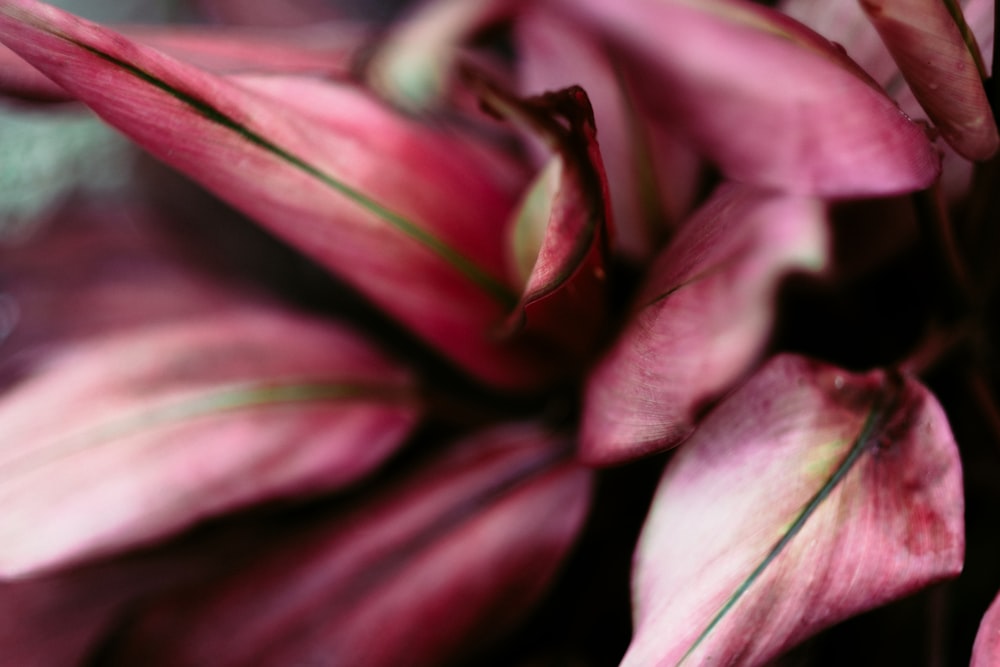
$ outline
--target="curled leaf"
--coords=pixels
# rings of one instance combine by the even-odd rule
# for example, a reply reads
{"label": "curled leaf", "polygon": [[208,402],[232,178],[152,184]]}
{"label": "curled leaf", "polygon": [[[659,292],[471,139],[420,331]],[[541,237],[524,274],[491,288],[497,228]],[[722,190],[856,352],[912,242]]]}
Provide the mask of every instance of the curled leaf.
{"label": "curled leaf", "polygon": [[789,354],[775,358],[742,387],[717,407],[666,468],[641,536],[633,574],[633,601],[636,631],[623,666],[700,664],[761,665],[827,625],[907,594],[961,570],[964,552],[964,504],[959,456],[944,413],[931,394],[916,381],[879,372],[857,375]]}
{"label": "curled leaf", "polygon": [[615,463],[676,445],[692,432],[699,411],[729,388],[748,371],[769,337],[775,309],[775,292],[781,279],[794,270],[818,270],[826,264],[827,244],[824,207],[817,200],[765,192],[749,186],[730,184],[721,187],[704,207],[695,213],[652,267],[627,326],[588,379],[581,431],[581,456],[591,463]]}
{"label": "curled leaf", "polygon": [[534,336],[559,343],[556,348],[568,357],[570,366],[580,365],[600,338],[608,304],[607,274],[609,267],[610,206],[607,182],[597,142],[593,112],[586,93],[578,86],[523,101],[481,80],[477,84],[484,103],[496,114],[517,126],[527,127],[553,154],[517,211],[512,229],[512,261],[524,285],[520,300],[508,319],[505,333],[513,337]]}

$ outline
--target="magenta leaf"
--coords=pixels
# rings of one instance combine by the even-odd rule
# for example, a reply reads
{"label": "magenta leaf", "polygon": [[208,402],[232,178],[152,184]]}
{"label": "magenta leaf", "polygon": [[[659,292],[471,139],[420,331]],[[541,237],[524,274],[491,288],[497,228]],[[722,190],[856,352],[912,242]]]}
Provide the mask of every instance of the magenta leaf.
{"label": "magenta leaf", "polygon": [[991,667],[1000,663],[1000,596],[998,596],[990,606],[981,623],[975,640],[970,667]]}
{"label": "magenta leaf", "polygon": [[478,78],[472,82],[488,109],[517,127],[525,127],[553,153],[517,211],[512,229],[512,255],[516,270],[524,285],[521,299],[508,320],[505,333],[514,337],[533,336],[556,342],[572,367],[585,362],[601,335],[607,308],[608,243],[610,216],[607,181],[597,142],[593,113],[586,93],[577,86],[524,101]]}
{"label": "magenta leaf", "polygon": [[224,79],[170,59],[108,31],[31,0],[17,0],[0,6],[0,40],[158,157],[189,175],[346,279],[370,299],[474,375],[507,388],[542,383],[551,371],[544,351],[500,345],[490,335],[517,300],[506,274],[502,240],[505,223],[523,180],[523,172],[501,153],[472,143],[460,132],[427,126],[393,113],[354,86],[306,77],[250,77]]}
{"label": "magenta leaf", "polygon": [[623,666],[696,664],[761,665],[824,627],[960,572],[964,553],[964,504],[959,456],[944,413],[932,395],[915,380],[879,371],[857,375],[797,356],[778,356],[715,409],[667,467],[639,542],[633,575],[635,634]]}
{"label": "magenta leaf", "polygon": [[590,30],[607,32],[617,44],[636,80],[658,82],[657,86],[639,86],[651,113],[659,114],[687,136],[732,179],[799,193],[838,197],[899,193],[927,187],[939,174],[939,158],[922,129],[904,116],[893,102],[834,44],[771,8],[735,0],[637,0],[615,3],[598,0],[562,0],[559,4],[588,23]]}
{"label": "magenta leaf", "polygon": [[652,267],[627,326],[588,379],[581,432],[581,457],[594,464],[615,463],[676,445],[692,432],[698,413],[746,373],[762,351],[770,332],[775,306],[775,292],[782,278],[794,270],[818,270],[826,264],[827,244],[824,207],[816,200],[770,193],[748,186],[730,184],[722,186],[704,207],[695,213]]}
{"label": "magenta leaf", "polygon": [[582,526],[589,500],[591,473],[568,461],[569,443],[533,425],[511,425],[467,437],[449,454],[352,507],[341,517],[320,516],[260,545],[260,552],[216,581],[191,587],[149,605],[124,630],[108,655],[108,664],[178,665],[189,664],[281,666],[312,663],[379,666],[452,664],[502,637],[544,593]]}
{"label": "magenta leaf", "polygon": [[29,376],[9,389],[0,405],[0,498],[6,510],[0,517],[0,574],[16,576],[104,554],[170,534],[202,518],[265,499],[314,493],[348,484],[370,471],[400,445],[419,415],[411,376],[343,328],[267,306],[234,304],[207,314],[157,326],[132,329],[59,347]]}

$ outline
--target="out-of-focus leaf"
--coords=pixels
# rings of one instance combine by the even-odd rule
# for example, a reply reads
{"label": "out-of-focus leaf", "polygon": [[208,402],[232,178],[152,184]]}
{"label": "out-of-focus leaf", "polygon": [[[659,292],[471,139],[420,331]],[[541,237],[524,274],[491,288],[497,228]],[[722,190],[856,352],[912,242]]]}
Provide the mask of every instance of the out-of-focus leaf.
{"label": "out-of-focus leaf", "polygon": [[551,373],[546,350],[498,345],[492,331],[517,301],[507,278],[502,239],[505,221],[523,184],[524,172],[502,154],[453,131],[429,127],[394,114],[356,87],[304,77],[217,77],[130,42],[116,34],[29,0],[14,0],[0,7],[0,39],[162,160],[183,171],[349,281],[366,296],[471,373],[497,385],[513,387],[542,383]]}
{"label": "out-of-focus leaf", "polygon": [[815,199],[769,193],[750,186],[730,184],[722,186],[704,207],[685,223],[677,237],[655,262],[641,291],[629,323],[588,380],[581,430],[581,456],[590,463],[615,463],[676,445],[692,432],[699,411],[728,389],[748,371],[769,337],[775,309],[775,293],[781,279],[792,270],[818,271],[825,265],[828,250],[823,205]]}
{"label": "out-of-focus leaf", "polygon": [[440,101],[455,70],[454,66],[464,42],[474,31],[499,18],[518,4],[518,0],[478,0],[474,3],[463,0],[427,0],[419,5],[393,27],[368,65],[368,77],[373,87],[388,100],[400,107],[415,112],[426,110]]}
{"label": "out-of-focus leaf", "polygon": [[659,114],[687,136],[732,179],[804,194],[838,197],[899,193],[927,187],[939,174],[939,157],[921,128],[909,120],[859,67],[829,41],[771,8],[737,0],[637,0],[612,4],[601,0],[560,0],[560,6],[586,20],[593,31],[606,31],[615,42],[635,78],[648,84],[638,88],[651,113]]}
{"label": "out-of-focus leaf", "polygon": [[508,631],[543,594],[581,527],[589,499],[591,473],[565,460],[569,444],[533,425],[513,425],[477,434],[458,444],[452,453],[420,470],[339,518],[317,517],[263,546],[260,557],[213,583],[191,587],[147,606],[122,632],[106,653],[108,664],[157,666],[187,664],[279,666],[310,663],[379,666],[452,664],[457,658],[480,651]]}
{"label": "out-of-focus leaf", "polygon": [[[117,29],[130,39],[158,50],[174,58],[217,73],[269,73],[344,76],[349,72],[353,55],[369,34],[361,25],[345,24],[329,24],[296,29],[264,29],[185,26],[156,27],[150,26],[121,26]],[[0,46],[0,91],[7,95],[49,101],[73,100],[74,96],[46,77],[6,47]]]}
{"label": "out-of-focus leaf", "polygon": [[992,667],[1000,663],[1000,596],[991,605],[981,622],[974,644],[970,667]]}
{"label": "out-of-focus leaf", "polygon": [[0,376],[30,372],[31,366],[55,346],[135,327],[155,325],[225,307],[233,301],[234,292],[184,260],[181,247],[155,231],[155,215],[143,207],[118,201],[101,205],[78,205],[56,216],[51,225],[25,240],[0,246],[0,299],[5,325],[0,326]]}
{"label": "out-of-focus leaf", "polygon": [[640,539],[633,576],[635,635],[622,666],[719,664],[737,666],[760,665],[824,627],[960,572],[964,553],[964,504],[959,456],[944,413],[931,394],[916,381],[879,372],[858,375],[792,355],[775,358],[712,413],[667,467]]}
{"label": "out-of-focus leaf", "polygon": [[391,453],[411,429],[419,413],[411,376],[342,328],[262,305],[232,305],[225,309],[161,326],[134,329],[61,347],[6,393],[0,406],[0,501],[6,509],[0,517],[0,572],[7,576],[20,575],[103,554],[161,537],[208,516],[268,498],[313,493],[347,484],[364,475]]}
{"label": "out-of-focus leaf", "polygon": [[[892,54],[915,96],[950,145],[960,154],[972,160],[985,160],[992,156],[1000,145],[1000,139],[983,83],[987,75],[974,35],[967,29],[965,35],[943,0],[861,0],[861,4]],[[956,1],[953,5],[961,19],[961,10]]]}

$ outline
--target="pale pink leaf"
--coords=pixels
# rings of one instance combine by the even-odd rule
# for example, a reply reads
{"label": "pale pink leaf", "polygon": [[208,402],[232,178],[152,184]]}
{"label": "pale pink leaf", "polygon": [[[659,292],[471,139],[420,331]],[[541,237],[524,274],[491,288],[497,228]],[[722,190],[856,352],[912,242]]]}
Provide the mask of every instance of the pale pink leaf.
{"label": "pale pink leaf", "polygon": [[685,134],[732,179],[769,186],[797,193],[839,197],[900,193],[927,187],[939,174],[939,158],[921,127],[911,122],[862,70],[826,39],[770,8],[738,0],[637,0],[612,4],[601,0],[561,0],[560,5],[588,23],[591,30],[607,32],[643,87],[637,88],[650,108]]}
{"label": "pale pink leaf", "polygon": [[581,457],[594,464],[614,463],[674,446],[692,433],[699,412],[733,385],[748,371],[766,344],[774,317],[776,290],[782,278],[792,271],[818,271],[826,265],[828,249],[824,206],[817,200],[767,192],[749,186],[729,184],[722,186],[702,209],[696,212],[653,265],[640,292],[627,326],[588,378],[581,431]]}
{"label": "pale pink leaf", "polygon": [[719,664],[747,666],[763,664],[820,629],[961,572],[964,550],[964,503],[959,455],[943,411],[930,393],[915,380],[877,371],[857,375],[790,354],[776,358],[721,404],[670,462],[655,497],[638,545],[633,576],[634,637],[622,666]]}
{"label": "pale pink leaf", "polygon": [[0,408],[0,499],[6,510],[0,517],[0,571],[4,576],[21,575],[108,553],[163,537],[203,518],[266,499],[314,493],[342,486],[366,474],[395,450],[420,414],[411,376],[346,329],[264,305],[236,304],[209,313],[158,326],[132,329],[59,347],[3,396]]}
{"label": "pale pink leaf", "polygon": [[516,302],[506,271],[502,239],[506,219],[523,184],[524,173],[502,154],[453,130],[428,126],[391,112],[357,87],[305,77],[223,79],[135,44],[114,33],[31,0],[13,0],[0,6],[0,40],[158,157],[186,173],[346,279],[370,299],[475,376],[508,387],[542,383],[552,370],[547,349],[515,349],[498,344],[490,334]]}
{"label": "pale pink leaf", "polygon": [[150,605],[124,630],[108,654],[110,664],[176,665],[190,664],[279,666],[316,663],[375,666],[451,664],[501,638],[544,593],[582,526],[589,500],[591,473],[567,461],[568,443],[534,425],[511,425],[474,435],[460,442],[448,456],[421,469],[343,516],[300,523],[294,532],[261,546],[260,555],[212,583],[191,587]]}

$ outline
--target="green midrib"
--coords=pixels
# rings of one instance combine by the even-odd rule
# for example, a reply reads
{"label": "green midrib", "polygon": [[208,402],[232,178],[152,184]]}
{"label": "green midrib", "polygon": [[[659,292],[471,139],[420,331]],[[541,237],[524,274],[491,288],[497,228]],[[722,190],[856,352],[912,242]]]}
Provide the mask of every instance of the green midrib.
{"label": "green midrib", "polygon": [[73,39],[64,38],[80,48],[118,67],[124,71],[173,97],[207,120],[230,131],[289,165],[316,179],[358,205],[364,208],[431,250],[481,289],[506,308],[512,308],[518,299],[507,286],[486,272],[460,252],[418,225],[361,192],[353,188],[261,135],[247,128],[234,119],[198,97],[170,85],[136,66]]}
{"label": "green midrib", "polygon": [[297,404],[365,400],[404,404],[413,398],[406,389],[343,383],[271,383],[220,388],[206,393],[140,409],[57,439],[20,457],[0,464],[0,477],[40,468],[54,459],[67,456],[153,429],[169,427],[200,418],[259,408],[273,408]]}
{"label": "green midrib", "polygon": [[850,471],[865,451],[884,413],[884,404],[873,407],[847,455],[826,482],[810,499],[796,517],[785,534],[778,540],[765,557],[736,589],[675,665],[679,667],[693,654],[770,565],[784,550],[801,530],[809,519]]}

